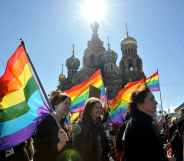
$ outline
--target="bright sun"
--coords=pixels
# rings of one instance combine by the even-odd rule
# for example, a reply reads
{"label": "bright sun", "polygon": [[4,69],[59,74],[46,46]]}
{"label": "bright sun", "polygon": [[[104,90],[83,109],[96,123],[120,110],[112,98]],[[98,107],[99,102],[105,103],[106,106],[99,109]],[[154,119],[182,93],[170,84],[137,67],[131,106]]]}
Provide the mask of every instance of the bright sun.
{"label": "bright sun", "polygon": [[104,1],[106,0],[83,0],[81,4],[80,5],[81,13],[84,18],[89,22],[92,23],[96,21],[98,22],[103,20],[105,19],[106,11],[107,7],[106,9],[106,3]]}

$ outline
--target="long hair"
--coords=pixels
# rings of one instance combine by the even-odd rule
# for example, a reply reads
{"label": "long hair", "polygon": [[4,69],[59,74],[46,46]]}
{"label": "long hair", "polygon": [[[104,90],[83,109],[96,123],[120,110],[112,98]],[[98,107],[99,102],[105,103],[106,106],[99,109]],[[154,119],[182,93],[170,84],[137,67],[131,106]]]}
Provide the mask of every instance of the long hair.
{"label": "long hair", "polygon": [[100,99],[93,97],[90,98],[86,101],[84,110],[83,114],[83,118],[82,121],[85,121],[91,119],[91,114],[93,107],[94,109],[95,104],[100,103],[102,105],[101,101],[100,100]]}

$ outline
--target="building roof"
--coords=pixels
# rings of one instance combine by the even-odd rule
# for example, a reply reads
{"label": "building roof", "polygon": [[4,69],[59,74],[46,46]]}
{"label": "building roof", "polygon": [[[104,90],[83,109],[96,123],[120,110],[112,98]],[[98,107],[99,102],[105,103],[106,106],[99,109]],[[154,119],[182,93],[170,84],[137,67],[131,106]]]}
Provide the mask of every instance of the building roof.
{"label": "building roof", "polygon": [[175,109],[175,111],[178,111],[182,109],[184,110],[184,101],[180,106]]}

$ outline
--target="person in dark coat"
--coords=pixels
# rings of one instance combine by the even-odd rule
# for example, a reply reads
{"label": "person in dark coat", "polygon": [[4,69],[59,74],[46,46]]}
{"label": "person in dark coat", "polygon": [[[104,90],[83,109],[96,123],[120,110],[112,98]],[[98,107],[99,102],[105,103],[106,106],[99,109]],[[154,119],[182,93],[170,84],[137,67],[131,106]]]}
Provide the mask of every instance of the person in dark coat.
{"label": "person in dark coat", "polygon": [[0,151],[0,161],[32,161],[33,157],[34,151],[32,140],[32,138],[31,138],[27,140],[22,143],[19,144],[14,147],[13,147],[9,149]]}
{"label": "person in dark coat", "polygon": [[159,132],[155,125],[154,120],[156,113],[156,107],[157,103],[153,95],[148,88],[145,89],[136,93],[133,93],[132,98],[132,102],[130,103],[130,107],[131,117],[127,124],[123,137],[124,144],[125,158],[126,161],[167,161],[167,159],[164,152],[163,146],[159,137]]}
{"label": "person in dark coat", "polygon": [[183,143],[181,131],[179,129],[179,124],[180,123],[176,124],[176,120],[173,120],[173,122],[169,130],[170,134],[170,139],[169,139],[171,144],[173,153],[176,160],[177,161],[183,161]]}
{"label": "person in dark coat", "polygon": [[29,139],[22,143],[18,145],[13,148],[15,154],[13,155],[12,160],[15,161],[31,161],[33,159],[34,151],[33,142],[32,138],[29,138]]}
{"label": "person in dark coat", "polygon": [[119,161],[123,161],[124,159],[124,143],[122,139],[127,123],[129,120],[131,116],[129,112],[127,112],[124,120],[121,126],[117,136],[116,143],[116,160]]}
{"label": "person in dark coat", "polygon": [[[89,98],[86,102],[85,107],[83,114],[83,117],[79,125],[81,129],[81,130],[80,134],[76,135],[74,135],[73,142],[74,147],[79,151],[83,161],[102,161],[103,157],[103,154],[106,152],[102,150],[108,148],[106,147],[105,146],[105,133],[102,126],[102,122],[99,119],[101,113],[102,105],[102,104],[99,99],[95,98],[91,97],[93,98]],[[104,145],[104,149],[103,147]]]}
{"label": "person in dark coat", "polygon": [[68,141],[68,137],[63,128],[61,128],[60,124],[60,120],[64,118],[68,113],[69,111],[69,107],[71,103],[71,100],[69,96],[61,92],[57,91],[52,94],[51,99],[51,103],[54,108],[56,112],[54,112],[50,114],[44,119],[43,120],[38,127],[36,133],[34,140],[35,145],[35,150],[34,161],[56,161],[59,154],[64,148]]}

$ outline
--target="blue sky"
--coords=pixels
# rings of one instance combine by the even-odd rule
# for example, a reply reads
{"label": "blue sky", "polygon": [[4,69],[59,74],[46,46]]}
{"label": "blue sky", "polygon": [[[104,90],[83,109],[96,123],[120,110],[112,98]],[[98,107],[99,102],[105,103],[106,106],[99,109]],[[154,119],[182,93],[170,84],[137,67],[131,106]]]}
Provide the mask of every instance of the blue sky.
{"label": "blue sky", "polygon": [[[184,61],[184,39],[183,35],[184,21],[184,12],[183,8],[184,4],[184,0],[174,0],[176,1],[167,0],[105,0],[107,7],[106,19],[100,23],[99,34],[100,38],[104,41],[104,47],[107,43],[105,39],[109,36],[112,49],[118,53],[118,64],[121,57],[120,42],[125,36],[125,23],[128,24],[129,35],[135,37],[138,42],[138,52],[143,61],[143,68],[146,75],[149,75],[158,68],[160,75],[160,82],[164,107],[175,107],[184,102],[184,73],[183,69]],[[58,84],[58,76],[61,71],[61,64],[65,64],[65,60],[72,55],[72,44],[76,44],[76,57],[82,58],[84,50],[87,46],[87,42],[91,37],[91,30],[88,22],[85,21],[81,14],[79,5],[83,0],[30,0],[32,1],[18,0],[14,1],[10,0],[1,0],[0,5],[0,74],[3,74],[6,62],[8,58],[19,44],[19,37],[24,40],[28,51],[34,65],[47,92],[54,90]],[[157,101],[160,102],[158,95],[156,92]],[[66,67],[64,71],[66,74]]]}

